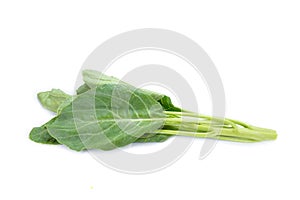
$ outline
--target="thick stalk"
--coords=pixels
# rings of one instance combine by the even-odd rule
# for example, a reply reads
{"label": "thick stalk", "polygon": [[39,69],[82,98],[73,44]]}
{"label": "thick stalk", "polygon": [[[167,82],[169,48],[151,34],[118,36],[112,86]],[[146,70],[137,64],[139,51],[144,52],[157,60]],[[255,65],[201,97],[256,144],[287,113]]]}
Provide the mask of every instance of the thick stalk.
{"label": "thick stalk", "polygon": [[274,130],[257,127],[236,120],[217,118],[190,112],[184,112],[164,111],[168,118],[165,121],[164,127],[156,133],[172,135],[177,135],[197,137],[218,139],[222,140],[226,140],[240,142],[255,142],[268,140],[272,140],[276,139],[277,135]]}

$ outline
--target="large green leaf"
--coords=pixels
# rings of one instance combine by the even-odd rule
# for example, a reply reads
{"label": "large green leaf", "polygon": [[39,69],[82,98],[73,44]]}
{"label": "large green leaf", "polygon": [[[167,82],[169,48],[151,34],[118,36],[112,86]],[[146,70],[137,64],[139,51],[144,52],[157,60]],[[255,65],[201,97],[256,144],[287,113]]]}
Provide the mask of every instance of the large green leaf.
{"label": "large green leaf", "polygon": [[[105,84],[121,84],[133,87],[131,85],[116,78],[111,76],[108,76],[98,71],[92,70],[83,70],[82,74],[83,78],[84,84],[80,86],[77,90],[77,94],[80,94],[85,92],[94,87]],[[164,109],[164,110],[171,111],[180,111],[183,110],[173,105],[171,98],[165,95],[148,90],[144,89],[139,89],[141,93],[142,92],[152,97],[160,103]]]}
{"label": "large green leaf", "polygon": [[135,141],[146,133],[154,132],[163,126],[165,115],[162,106],[154,99],[150,96],[131,86],[120,84],[105,84],[91,89],[77,96],[68,106],[64,107],[53,123],[46,126],[51,136],[55,138],[58,142],[67,146],[72,149],[79,151],[85,149],[97,149],[108,150],[127,145]]}
{"label": "large green leaf", "polygon": [[[82,94],[88,91],[92,88],[94,88],[98,86],[111,84],[114,85],[123,85],[126,87],[134,88],[131,85],[111,76],[108,76],[100,72],[93,70],[85,70],[82,73],[83,79],[85,83],[78,88],[76,92],[77,96]],[[55,112],[59,115],[63,108],[69,105],[74,100],[72,99],[78,97],[69,95],[58,89],[52,89],[51,91],[41,92],[38,95],[40,103],[46,108],[51,111]],[[50,135],[47,128],[46,128],[49,122],[39,127],[33,128],[30,134],[31,139],[36,142],[48,144],[55,144],[59,143]],[[148,95],[155,99],[159,103],[160,103],[164,110],[169,111],[181,111],[181,109],[174,106],[171,100],[168,96],[147,90],[143,89],[136,89],[141,93]],[[136,142],[162,142],[172,136],[160,136],[162,135],[155,136],[154,133],[151,133],[151,137],[138,139]],[[94,101],[94,97],[90,97],[93,98],[87,101]]]}

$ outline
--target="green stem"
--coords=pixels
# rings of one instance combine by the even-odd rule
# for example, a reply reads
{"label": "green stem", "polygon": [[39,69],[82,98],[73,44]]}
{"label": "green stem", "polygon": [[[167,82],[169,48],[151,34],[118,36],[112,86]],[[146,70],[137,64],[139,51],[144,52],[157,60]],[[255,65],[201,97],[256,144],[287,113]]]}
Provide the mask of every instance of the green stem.
{"label": "green stem", "polygon": [[176,135],[198,137],[205,138],[209,138],[239,142],[255,142],[268,140],[272,140],[276,139],[277,135],[274,130],[257,127],[236,120],[228,119],[217,118],[204,115],[200,115],[196,113],[184,111],[184,112],[165,111],[167,118],[162,129],[156,132],[159,133],[169,135]]}
{"label": "green stem", "polygon": [[226,140],[234,141],[239,142],[256,142],[270,140],[275,140],[277,136],[277,135],[275,131],[264,131],[266,132],[252,130],[243,128],[238,130],[238,134],[237,132],[231,129],[223,129],[204,132],[199,131],[199,132],[192,131],[186,130],[174,130],[166,129],[162,129],[155,132],[157,133],[169,135],[173,135],[188,136],[202,138],[208,138]]}
{"label": "green stem", "polygon": [[165,114],[170,115],[176,115],[180,117],[181,116],[190,117],[200,119],[206,119],[213,123],[213,122],[217,122],[219,124],[221,123],[225,125],[230,125],[234,128],[237,128],[236,124],[230,120],[226,119],[219,118],[205,115],[201,115],[196,113],[190,112],[179,112],[169,111],[165,111]]}

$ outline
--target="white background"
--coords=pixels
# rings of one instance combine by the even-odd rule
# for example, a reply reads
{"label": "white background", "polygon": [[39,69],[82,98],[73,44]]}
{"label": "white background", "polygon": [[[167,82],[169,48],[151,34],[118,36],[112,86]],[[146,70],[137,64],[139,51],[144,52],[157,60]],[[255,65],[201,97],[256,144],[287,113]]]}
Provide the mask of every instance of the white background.
{"label": "white background", "polygon": [[[300,172],[299,155],[300,150],[299,115],[299,105],[300,29],[300,6],[298,1],[285,0],[279,1],[254,0],[250,1],[179,1],[113,1],[50,1],[46,3],[41,1],[12,1],[0,1],[0,24],[1,108],[1,144],[0,199],[157,199],[284,199],[299,199]],[[276,141],[253,144],[241,144],[226,142],[219,142],[213,152],[205,160],[197,160],[203,140],[196,140],[187,153],[176,163],[162,171],[146,175],[131,175],[119,173],[105,167],[97,162],[87,153],[74,152],[63,147],[37,144],[27,138],[32,127],[40,125],[51,118],[51,114],[40,107],[36,99],[36,92],[53,88],[59,88],[72,93],[78,72],[85,59],[97,46],[114,35],[134,29],[148,27],[169,29],[182,33],[200,44],[213,60],[222,78],[226,95],[226,116],[246,121],[253,124],[277,130],[279,135]],[[209,102],[205,101],[200,105],[210,107]]]}

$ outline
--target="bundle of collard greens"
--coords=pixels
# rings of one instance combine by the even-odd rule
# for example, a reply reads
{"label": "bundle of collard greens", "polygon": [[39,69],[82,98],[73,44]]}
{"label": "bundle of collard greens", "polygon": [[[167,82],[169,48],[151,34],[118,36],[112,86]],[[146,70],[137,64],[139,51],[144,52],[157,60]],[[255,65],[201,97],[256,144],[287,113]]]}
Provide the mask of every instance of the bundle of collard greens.
{"label": "bundle of collard greens", "polygon": [[84,84],[77,89],[76,95],[69,95],[58,89],[39,93],[38,98],[43,107],[56,113],[56,116],[42,126],[33,128],[30,134],[30,139],[38,143],[51,144],[62,144],[67,146],[71,149],[78,151],[89,149],[96,149],[109,150],[127,145],[133,143],[158,142],[162,142],[175,135],[208,138],[238,142],[257,142],[276,139],[277,135],[274,130],[256,127],[236,120],[219,118],[207,116],[184,110],[173,105],[171,100],[168,96],[147,90],[137,88],[118,79],[93,70],[83,70],[83,76]]}

